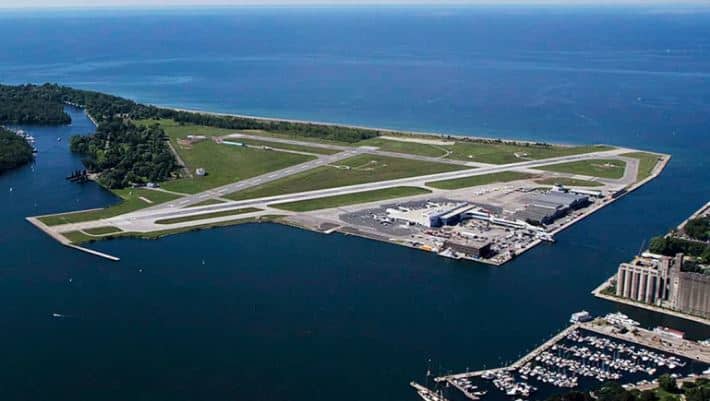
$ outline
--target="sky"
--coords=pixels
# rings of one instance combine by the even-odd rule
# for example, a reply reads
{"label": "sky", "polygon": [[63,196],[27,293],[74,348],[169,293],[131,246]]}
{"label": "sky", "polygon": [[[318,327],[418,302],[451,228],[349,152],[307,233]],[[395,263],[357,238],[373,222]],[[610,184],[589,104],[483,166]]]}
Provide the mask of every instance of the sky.
{"label": "sky", "polygon": [[[666,0],[0,0],[0,8],[38,8],[89,7],[93,8],[100,7],[147,7],[156,8],[181,6],[240,6],[247,5],[252,6],[267,5],[356,5],[369,4],[373,5],[406,4],[454,4],[458,5],[475,4],[519,4],[536,5],[540,4],[591,5],[616,5],[620,4],[645,5],[678,5],[680,1]],[[710,5],[710,0],[683,0],[684,5]]]}

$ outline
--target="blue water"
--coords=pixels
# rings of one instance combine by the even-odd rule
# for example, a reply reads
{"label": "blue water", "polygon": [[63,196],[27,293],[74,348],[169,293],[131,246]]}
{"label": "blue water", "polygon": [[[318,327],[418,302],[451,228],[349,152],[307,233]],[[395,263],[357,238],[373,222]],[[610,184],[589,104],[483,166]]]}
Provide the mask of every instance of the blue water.
{"label": "blue water", "polygon": [[[367,9],[247,9],[157,12],[127,11],[32,13],[6,12],[0,18],[0,82],[13,83],[49,81],[126,96],[143,102],[216,111],[338,122],[416,130],[579,143],[610,143],[672,153],[673,159],[660,178],[558,236],[557,244],[541,246],[502,268],[452,261],[409,249],[341,235],[327,236],[275,225],[249,225],[174,236],[157,241],[119,240],[94,245],[123,259],[115,264],[63,248],[24,221],[24,216],[107,205],[117,200],[97,186],[69,184],[62,178],[81,164],[67,149],[68,135],[92,131],[90,123],[76,110],[72,127],[27,127],[38,139],[37,163],[0,176],[0,254],[0,350],[0,390],[3,400],[51,399],[72,400],[288,400],[337,399],[416,400],[407,382],[422,378],[428,357],[443,370],[474,369],[512,360],[563,327],[570,313],[583,308],[599,314],[616,308],[588,293],[638,250],[644,240],[673,226],[710,198],[708,161],[710,120],[710,12],[678,13],[654,9],[447,8]],[[664,324],[686,329],[695,338],[710,337],[710,329],[649,313],[623,309],[648,325]],[[50,317],[54,312],[68,315],[63,320]]]}

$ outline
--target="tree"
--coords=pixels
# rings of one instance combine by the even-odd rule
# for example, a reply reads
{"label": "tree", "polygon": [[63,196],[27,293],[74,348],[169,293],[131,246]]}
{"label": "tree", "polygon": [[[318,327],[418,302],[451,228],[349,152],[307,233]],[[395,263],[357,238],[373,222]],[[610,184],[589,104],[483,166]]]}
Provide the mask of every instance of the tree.
{"label": "tree", "polygon": [[662,374],[658,379],[659,387],[664,390],[671,393],[679,391],[678,390],[676,380],[673,378],[668,374]]}
{"label": "tree", "polygon": [[710,240],[710,217],[702,217],[689,220],[684,227],[684,232],[690,237],[698,240],[705,241]]}
{"label": "tree", "polygon": [[603,385],[596,393],[598,401],[636,401],[634,395],[622,387],[619,383],[615,382],[608,382]]}
{"label": "tree", "polygon": [[658,398],[653,390],[645,390],[640,393],[638,397],[638,401],[658,401]]}
{"label": "tree", "polygon": [[33,157],[32,148],[25,139],[6,129],[0,127],[0,173],[7,170],[20,166],[31,161]]}
{"label": "tree", "polygon": [[588,394],[590,393],[576,391],[572,391],[564,394],[560,394],[549,397],[546,401],[593,401],[593,398]]}
{"label": "tree", "polygon": [[710,401],[710,388],[704,387],[695,387],[684,391],[686,397],[686,401]]}

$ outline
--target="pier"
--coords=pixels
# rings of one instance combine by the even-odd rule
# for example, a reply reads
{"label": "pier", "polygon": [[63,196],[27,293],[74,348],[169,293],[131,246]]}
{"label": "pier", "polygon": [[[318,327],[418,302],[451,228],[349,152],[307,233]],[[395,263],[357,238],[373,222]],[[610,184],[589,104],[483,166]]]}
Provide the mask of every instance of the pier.
{"label": "pier", "polygon": [[426,401],[450,401],[441,394],[439,394],[413,381],[409,385],[414,388],[422,399]]}
{"label": "pier", "polygon": [[65,237],[58,233],[50,229],[36,217],[27,217],[26,220],[63,245],[70,248],[78,250],[82,252],[101,257],[108,260],[115,261],[120,261],[121,258],[98,251],[83,247],[73,244]]}
{"label": "pier", "polygon": [[492,369],[487,369],[450,375],[443,376],[433,379],[438,382],[480,376],[487,372],[495,373],[506,370],[517,369],[521,367],[533,359],[543,351],[550,347],[564,338],[573,331],[581,327],[581,324],[573,324],[546,341],[529,353],[509,366]]}

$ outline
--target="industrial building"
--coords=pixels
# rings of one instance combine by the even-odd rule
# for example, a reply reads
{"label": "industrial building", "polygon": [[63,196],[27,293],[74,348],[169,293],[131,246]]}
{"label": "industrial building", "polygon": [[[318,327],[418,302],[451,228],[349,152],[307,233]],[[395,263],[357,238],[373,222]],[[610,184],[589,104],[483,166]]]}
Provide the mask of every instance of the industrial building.
{"label": "industrial building", "polygon": [[489,257],[492,254],[490,241],[486,241],[471,239],[458,239],[456,240],[446,240],[443,247],[450,249],[455,252],[462,253],[472,257],[483,258]]}
{"label": "industrial building", "polygon": [[616,296],[625,298],[648,304],[667,308],[684,313],[710,318],[710,276],[700,273],[682,271],[684,257],[681,253],[673,257],[647,254],[636,258],[630,263],[622,263],[619,267],[616,279]]}
{"label": "industrial building", "polygon": [[452,203],[442,204],[430,203],[427,207],[419,208],[404,207],[390,208],[386,210],[388,217],[394,220],[398,220],[431,228],[440,227],[444,225],[454,225],[461,221],[461,216],[475,207],[467,203]]}
{"label": "industrial building", "polygon": [[617,278],[616,295],[625,298],[631,299],[640,302],[661,306],[662,302],[669,299],[670,291],[670,281],[671,271],[677,264],[682,263],[682,254],[680,258],[660,257],[656,258],[650,257],[637,257],[630,263],[621,263],[617,273]]}
{"label": "industrial building", "polygon": [[670,308],[685,313],[710,318],[710,276],[702,273],[680,271],[672,276],[671,283],[671,289]]}
{"label": "industrial building", "polygon": [[535,224],[547,225],[564,216],[572,210],[576,210],[585,206],[589,203],[589,198],[587,195],[577,194],[556,190],[552,190],[544,193],[538,192],[534,192],[528,195],[525,200],[526,204],[522,210],[517,211],[514,215],[516,219]]}

